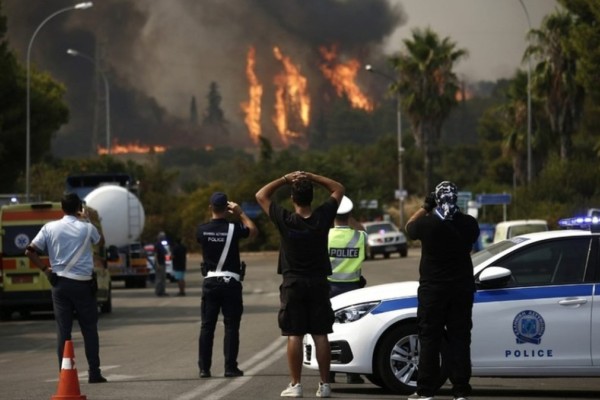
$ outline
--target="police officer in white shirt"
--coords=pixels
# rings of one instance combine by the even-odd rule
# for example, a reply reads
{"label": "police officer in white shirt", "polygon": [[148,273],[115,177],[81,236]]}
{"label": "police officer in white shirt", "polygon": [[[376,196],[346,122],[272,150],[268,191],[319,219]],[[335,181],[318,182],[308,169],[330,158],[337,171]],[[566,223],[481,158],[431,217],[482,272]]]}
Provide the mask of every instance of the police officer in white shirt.
{"label": "police officer in white shirt", "polygon": [[[58,335],[57,340],[59,368],[62,364],[62,359],[65,341],[70,339],[75,311],[85,344],[85,353],[88,363],[88,383],[102,383],[107,381],[101,374],[99,352],[99,338],[97,326],[98,318],[98,309],[92,276],[94,266],[92,244],[103,244],[103,236],[89,221],[78,194],[70,193],[62,197],[61,204],[64,215],[62,219],[45,224],[27,248],[26,253],[32,263],[45,272],[52,283],[52,299]],[[43,251],[48,253],[50,269],[43,263],[39,256]]]}

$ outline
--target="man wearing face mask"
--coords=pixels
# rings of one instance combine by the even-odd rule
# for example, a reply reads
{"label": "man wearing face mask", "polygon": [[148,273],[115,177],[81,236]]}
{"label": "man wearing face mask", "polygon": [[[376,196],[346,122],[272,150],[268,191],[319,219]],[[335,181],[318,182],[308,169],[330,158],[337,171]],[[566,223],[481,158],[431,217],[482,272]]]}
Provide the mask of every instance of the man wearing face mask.
{"label": "man wearing face mask", "polygon": [[419,270],[420,276],[419,280],[417,321],[420,344],[419,369],[416,392],[408,399],[432,400],[440,384],[440,356],[442,341],[446,338],[449,348],[444,362],[448,365],[454,400],[466,400],[470,393],[471,362],[470,355],[473,298],[475,290],[472,262],[470,256],[472,246],[479,236],[479,228],[476,219],[467,214],[463,214],[457,205],[457,186],[449,181],[443,181],[436,186],[435,191],[427,196],[421,208],[411,216],[406,225],[406,232],[411,239],[421,241],[422,250]]}

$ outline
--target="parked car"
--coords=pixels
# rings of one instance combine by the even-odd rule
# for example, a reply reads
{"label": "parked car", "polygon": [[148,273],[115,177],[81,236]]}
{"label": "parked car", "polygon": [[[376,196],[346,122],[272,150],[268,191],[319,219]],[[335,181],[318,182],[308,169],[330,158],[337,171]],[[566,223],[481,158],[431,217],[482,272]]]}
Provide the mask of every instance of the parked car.
{"label": "parked car", "polygon": [[[155,248],[154,244],[146,244],[144,248],[146,255],[147,262],[147,266],[149,270],[149,280],[154,283],[155,279]],[[166,273],[167,279],[171,282],[176,282],[173,270],[172,256],[169,244],[167,241],[162,241],[163,246],[165,247],[166,253]]]}
{"label": "parked car", "polygon": [[[472,255],[477,291],[474,299],[471,353],[473,377],[522,377],[545,376],[567,377],[600,376],[600,313],[596,311],[600,305],[600,234],[597,229],[583,230],[570,229],[526,234],[496,243]],[[331,372],[364,374],[374,384],[399,393],[415,393],[419,364],[419,345],[416,322],[418,282],[398,282],[359,289],[339,295],[331,299],[335,315],[334,332],[328,335],[331,346]],[[304,340],[304,364],[313,370],[318,368],[312,339],[307,335]],[[442,373],[446,378],[447,372],[442,361]]]}
{"label": "parked car", "polygon": [[480,234],[477,240],[473,246],[473,251],[476,252],[484,249],[493,243],[494,236],[495,230],[495,224],[485,223],[479,223]]}
{"label": "parked car", "polygon": [[520,235],[524,234],[549,230],[546,220],[536,219],[530,220],[516,220],[504,221],[496,224],[493,243],[494,243]]}
{"label": "parked car", "polygon": [[373,259],[376,255],[380,254],[384,256],[384,258],[389,258],[390,254],[399,253],[401,257],[407,257],[407,241],[406,237],[393,223],[386,221],[363,222],[363,224],[367,234],[367,240],[368,244],[367,249],[367,258]]}

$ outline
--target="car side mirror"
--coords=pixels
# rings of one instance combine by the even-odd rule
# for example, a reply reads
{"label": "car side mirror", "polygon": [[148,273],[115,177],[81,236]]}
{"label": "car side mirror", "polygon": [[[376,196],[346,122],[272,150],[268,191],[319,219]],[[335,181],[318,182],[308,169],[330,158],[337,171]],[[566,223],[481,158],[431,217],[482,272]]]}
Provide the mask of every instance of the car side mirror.
{"label": "car side mirror", "polygon": [[482,271],[479,275],[477,282],[478,286],[485,289],[506,287],[507,283],[511,280],[512,274],[510,270],[506,268],[497,266],[490,266]]}

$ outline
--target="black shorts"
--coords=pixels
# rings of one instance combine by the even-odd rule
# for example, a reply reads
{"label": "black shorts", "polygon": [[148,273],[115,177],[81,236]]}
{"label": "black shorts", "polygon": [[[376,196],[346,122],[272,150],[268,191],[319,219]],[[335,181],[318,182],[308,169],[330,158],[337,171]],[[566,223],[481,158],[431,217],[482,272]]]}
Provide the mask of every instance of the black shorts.
{"label": "black shorts", "polygon": [[282,285],[280,287],[280,308],[278,316],[278,322],[283,336],[301,336],[307,334],[321,335],[333,332],[332,326],[334,321],[334,316],[329,297],[329,284],[326,277],[311,278],[299,277],[284,277]]}

